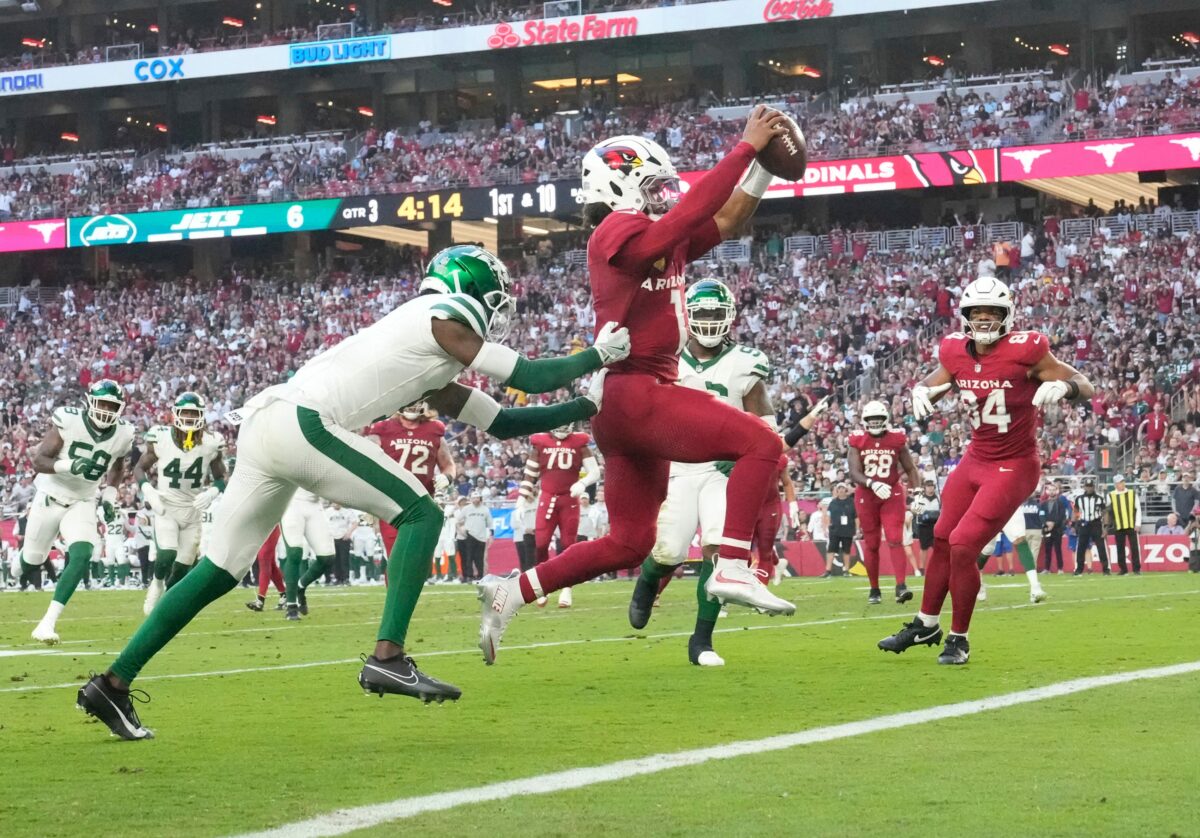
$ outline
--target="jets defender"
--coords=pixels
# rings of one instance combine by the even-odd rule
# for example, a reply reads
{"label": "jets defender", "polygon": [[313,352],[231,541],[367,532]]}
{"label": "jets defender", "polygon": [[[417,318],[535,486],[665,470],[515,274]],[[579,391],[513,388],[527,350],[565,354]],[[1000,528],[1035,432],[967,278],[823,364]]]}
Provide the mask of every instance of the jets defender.
{"label": "jets defender", "polygon": [[[196,392],[185,392],[176,399],[172,407],[172,426],[154,426],[145,435],[145,449],[134,467],[134,477],[138,481],[143,498],[154,513],[153,534],[155,553],[153,579],[148,587],[143,609],[145,614],[151,613],[166,587],[171,587],[188,572],[197,560],[200,544],[202,514],[224,488],[227,475],[223,457],[225,446],[224,438],[218,433],[206,430],[205,400]],[[212,485],[205,487],[205,482],[211,475]]]}
{"label": "jets defender", "polygon": [[419,295],[356,334],[312,358],[285,383],[263,390],[225,420],[239,424],[237,466],[216,509],[211,535],[199,565],[165,595],[108,671],[91,679],[78,693],[78,704],[123,739],[149,739],[130,701],[129,686],[149,660],[206,606],[236,587],[299,488],[392,523],[399,531],[389,559],[389,584],[376,647],[359,674],[359,684],[370,692],[400,694],[430,700],[458,699],[461,691],[420,671],[405,651],[406,632],[426,579],[444,517],[417,477],[357,432],[374,420],[426,398],[433,408],[505,439],[531,434],[595,416],[602,395],[603,375],[593,375],[589,396],[550,406],[504,409],[481,391],[453,383],[466,367],[525,392],[552,392],[629,354],[629,332],[610,323],[599,330],[593,347],[570,356],[530,360],[498,343],[507,333],[515,308],[505,267],[494,255],[474,246],[454,246],[433,257]]}
{"label": "jets defender", "polygon": [[96,497],[98,484],[107,476],[107,484],[100,495],[102,513],[107,524],[117,521],[119,497],[117,489],[125,475],[125,458],[130,454],[134,437],[134,428],[120,417],[126,403],[122,387],[111,379],[101,379],[88,388],[85,408],[61,406],[52,413],[51,426],[33,453],[36,493],[29,509],[21,557],[22,569],[29,578],[46,562],[49,550],[60,532],[66,547],[67,561],[46,614],[33,631],[32,639],[50,644],[60,642],[55,623],[86,572],[95,551],[98,529]]}

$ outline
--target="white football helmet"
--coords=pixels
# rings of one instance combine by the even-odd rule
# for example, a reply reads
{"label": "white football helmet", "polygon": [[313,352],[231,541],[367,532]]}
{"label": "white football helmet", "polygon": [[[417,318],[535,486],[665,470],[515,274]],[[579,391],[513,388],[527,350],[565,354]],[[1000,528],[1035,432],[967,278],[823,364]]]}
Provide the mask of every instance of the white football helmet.
{"label": "white football helmet", "polygon": [[883,402],[876,400],[871,400],[864,405],[861,412],[861,418],[868,433],[873,436],[881,436],[887,432],[890,422],[890,413],[887,407]]}
{"label": "white football helmet", "polygon": [[661,217],[677,202],[681,193],[677,172],[666,150],[653,141],[634,135],[625,135],[604,140],[587,152],[582,161],[582,187],[584,204],[601,203],[615,210],[632,210],[646,213],[653,219]]}
{"label": "white football helmet", "polygon": [[569,423],[552,430],[551,435],[560,440],[566,440],[574,431],[574,423]]}
{"label": "white football helmet", "polygon": [[411,421],[418,421],[426,416],[428,408],[426,402],[421,401],[404,407],[401,411],[401,416],[405,419]]}
{"label": "white football helmet", "polygon": [[[1012,331],[1015,308],[1014,295],[1007,285],[993,277],[981,277],[968,284],[961,295],[958,305],[961,327],[964,333],[978,344],[991,344]],[[978,329],[970,319],[970,310],[975,307],[992,307],[1001,309],[1006,313],[996,328],[992,328],[993,324],[989,321],[985,330],[983,322]]]}

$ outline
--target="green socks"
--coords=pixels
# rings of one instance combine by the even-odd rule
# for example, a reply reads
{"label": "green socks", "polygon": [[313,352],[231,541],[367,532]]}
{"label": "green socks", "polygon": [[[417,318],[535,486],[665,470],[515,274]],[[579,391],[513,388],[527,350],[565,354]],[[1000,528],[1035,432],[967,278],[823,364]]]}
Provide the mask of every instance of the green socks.
{"label": "green socks", "polygon": [[146,619],[112,666],[110,670],[128,684],[136,678],[146,663],[205,607],[235,587],[238,581],[207,559],[202,559],[195,569],[164,595],[152,613]]}
{"label": "green socks", "polygon": [[413,613],[431,569],[431,559],[439,537],[444,519],[443,514],[429,496],[423,496],[396,520],[397,535],[389,559],[391,571],[383,615],[377,640],[389,641],[403,646]]}
{"label": "green socks", "polygon": [[[709,559],[703,559],[698,579],[696,593],[698,606],[697,613],[697,627],[702,620],[715,625],[722,606],[718,600],[710,600],[705,591],[704,586],[714,569],[713,562]],[[711,625],[709,631],[711,637]]]}
{"label": "green socks", "polygon": [[130,570],[130,566],[126,564],[119,564],[117,568],[119,583],[122,585],[126,584]]}
{"label": "green socks", "polygon": [[174,562],[171,567],[171,571],[169,576],[166,581],[166,588],[170,589],[183,579],[192,569],[193,565],[185,565],[178,562]]}
{"label": "green socks", "polygon": [[1015,551],[1022,567],[1023,571],[1027,573],[1032,570],[1036,570],[1035,560],[1031,549],[1026,541],[1022,541],[1015,545]]}
{"label": "green socks", "polygon": [[671,575],[679,565],[666,565],[659,563],[649,556],[642,563],[640,571],[641,575],[649,581],[657,582],[663,578]]}
{"label": "green socks", "polygon": [[165,581],[169,575],[177,554],[176,550],[157,550],[153,567],[153,575],[156,580]]}
{"label": "green socks", "polygon": [[328,555],[326,556],[316,556],[315,559],[299,581],[300,587],[305,589],[315,581],[323,576],[325,572],[332,564],[334,556]]}
{"label": "green socks", "polygon": [[68,546],[68,560],[60,579],[56,585],[53,600],[63,605],[67,603],[79,584],[87,570],[93,551],[93,545],[87,542],[76,542]]}
{"label": "green socks", "polygon": [[298,590],[303,551],[300,547],[288,547],[286,551],[282,571],[285,584],[286,600],[289,605],[294,605],[298,603]]}

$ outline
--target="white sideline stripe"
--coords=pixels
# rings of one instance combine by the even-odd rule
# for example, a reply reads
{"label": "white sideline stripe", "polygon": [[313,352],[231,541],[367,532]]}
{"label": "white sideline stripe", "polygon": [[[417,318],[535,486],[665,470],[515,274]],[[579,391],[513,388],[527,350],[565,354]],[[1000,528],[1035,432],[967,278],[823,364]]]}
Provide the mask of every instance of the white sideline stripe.
{"label": "white sideline stripe", "polygon": [[1084,677],[1026,690],[764,738],[733,742],[705,748],[660,754],[590,767],[573,769],[476,787],[345,809],[263,831],[243,834],[239,838],[312,838],[338,835],[431,812],[443,811],[467,805],[564,791],[721,760],[772,752],[982,713],[1137,681],[1163,678],[1200,672],[1200,660],[1178,664],[1099,676]]}
{"label": "white sideline stripe", "polygon": [[71,652],[42,648],[44,649],[0,650],[0,658],[4,658],[24,656],[44,656],[48,655],[57,656],[89,656],[106,654],[105,652],[95,651]]}
{"label": "white sideline stripe", "polygon": [[[343,659],[201,672],[139,676],[138,682],[147,681],[248,674],[358,663],[360,658]],[[616,637],[586,638],[503,646],[505,652],[591,644],[633,642],[690,637],[693,632],[687,630],[646,635],[632,634]],[[715,630],[714,635],[750,631],[765,631],[879,620],[896,620],[904,618],[905,614],[891,613],[874,615],[836,618],[801,622],[742,625]],[[1143,599],[1152,597],[1200,594],[1200,590],[1184,591],[1073,600],[1060,600],[1059,603],[1091,603],[1119,599]],[[79,687],[79,681],[58,684],[0,688],[0,693],[36,691]],[[422,659],[433,657],[482,654],[478,647],[464,649],[417,652],[416,656]],[[1029,603],[976,609],[976,612],[996,612],[1043,607]]]}

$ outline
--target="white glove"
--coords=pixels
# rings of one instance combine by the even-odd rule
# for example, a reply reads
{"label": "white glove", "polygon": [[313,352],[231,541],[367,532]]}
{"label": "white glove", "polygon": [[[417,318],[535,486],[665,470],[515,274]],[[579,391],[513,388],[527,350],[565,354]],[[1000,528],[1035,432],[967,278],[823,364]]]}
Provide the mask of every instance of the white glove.
{"label": "white glove", "polygon": [[1044,407],[1062,400],[1071,391],[1067,381],[1048,381],[1041,384],[1033,396],[1032,403],[1034,407]]}
{"label": "white glove", "polygon": [[830,395],[826,395],[819,400],[813,407],[811,412],[818,417],[826,411],[830,406],[832,397]]}
{"label": "white glove", "polygon": [[602,368],[593,374],[590,385],[584,396],[595,404],[598,412],[602,409],[603,391],[604,379],[608,370]]}
{"label": "white glove", "polygon": [[445,491],[449,488],[450,484],[448,477],[444,474],[439,472],[435,475],[433,483],[435,493],[441,493]]}
{"label": "white glove", "polygon": [[581,479],[573,483],[570,488],[569,493],[572,498],[580,498],[586,491],[586,486]]}
{"label": "white glove", "polygon": [[198,494],[194,499],[192,504],[193,508],[199,511],[203,511],[209,507],[221,493],[219,489],[210,486]]}
{"label": "white glove", "polygon": [[801,524],[800,519],[800,511],[798,501],[789,501],[788,507],[789,521],[793,529],[799,529]]}
{"label": "white glove", "polygon": [[160,492],[148,481],[141,485],[141,493],[143,498],[149,505],[152,511],[157,515],[163,514],[164,507]]}
{"label": "white glove", "polygon": [[594,345],[599,352],[602,363],[606,365],[625,359],[630,353],[631,345],[628,329],[624,327],[618,327],[615,321],[608,321],[601,328],[596,337]]}
{"label": "white glove", "polygon": [[889,485],[880,481],[871,481],[868,486],[876,495],[881,500],[888,500],[892,495],[892,490]]}
{"label": "white glove", "polygon": [[913,414],[917,420],[922,420],[930,416],[935,410],[931,399],[950,389],[951,383],[931,387],[921,384],[914,386],[911,395]]}

